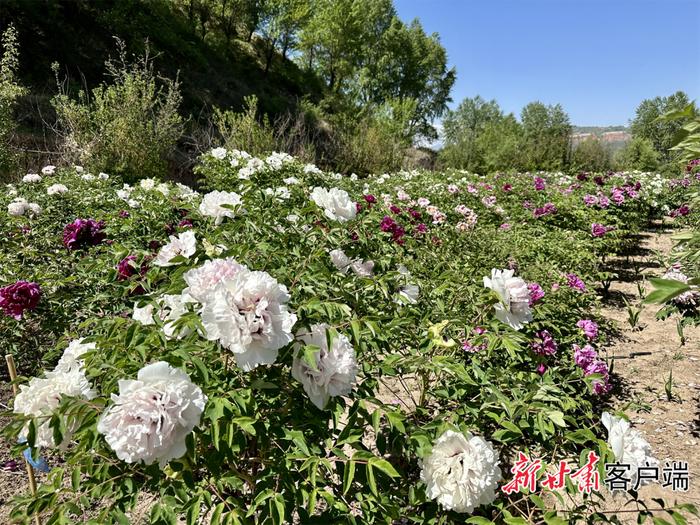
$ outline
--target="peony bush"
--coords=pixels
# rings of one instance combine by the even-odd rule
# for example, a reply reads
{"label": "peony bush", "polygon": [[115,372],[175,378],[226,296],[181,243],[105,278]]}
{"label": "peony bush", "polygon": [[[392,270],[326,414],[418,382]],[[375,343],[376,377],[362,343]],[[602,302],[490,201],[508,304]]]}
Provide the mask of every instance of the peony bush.
{"label": "peony bush", "polygon": [[[0,332],[24,374],[5,434],[17,447],[48,457],[51,469],[36,494],[15,497],[12,518],[28,524],[36,513],[49,523],[128,523],[136,506],[147,508],[149,523],[463,523],[572,522],[584,516],[602,523],[612,518],[600,511],[601,494],[570,499],[576,488],[508,494],[501,489],[521,451],[550,464],[563,459],[581,466],[586,450],[596,450],[606,461],[653,458],[653,452],[622,417],[607,413],[606,397],[616,385],[603,345],[609,328],[596,314],[596,290],[606,278],[605,254],[625,251],[638,229],[677,199],[670,182],[647,173],[478,175],[457,171],[443,173],[403,172],[360,179],[324,172],[278,152],[263,159],[218,147],[200,160],[201,190],[148,178],[132,186],[104,173],[95,176],[78,167],[54,168],[8,188],[1,197],[0,230],[7,241],[0,250]],[[17,204],[33,202],[42,212],[16,214]]]}

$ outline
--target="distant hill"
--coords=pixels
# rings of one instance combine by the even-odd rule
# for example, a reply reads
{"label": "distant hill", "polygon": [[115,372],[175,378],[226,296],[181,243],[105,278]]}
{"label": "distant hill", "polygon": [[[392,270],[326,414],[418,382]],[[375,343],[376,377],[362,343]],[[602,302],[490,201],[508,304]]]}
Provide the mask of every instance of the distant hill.
{"label": "distant hill", "polygon": [[613,150],[622,148],[632,137],[628,127],[624,126],[573,126],[571,138],[574,146],[590,138],[595,138],[608,145]]}

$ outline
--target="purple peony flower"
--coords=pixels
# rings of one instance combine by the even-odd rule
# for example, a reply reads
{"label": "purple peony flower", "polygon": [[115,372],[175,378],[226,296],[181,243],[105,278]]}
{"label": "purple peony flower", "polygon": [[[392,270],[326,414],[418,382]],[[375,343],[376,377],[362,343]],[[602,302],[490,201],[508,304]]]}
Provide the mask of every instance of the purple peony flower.
{"label": "purple peony flower", "polygon": [[120,218],[127,218],[131,215],[130,214],[129,212],[125,210],[121,210],[118,215],[119,215]]}
{"label": "purple peony flower", "polygon": [[600,359],[596,359],[587,365],[584,369],[584,374],[587,376],[594,374],[601,374],[603,379],[597,379],[592,382],[593,392],[597,395],[607,393],[611,388],[609,381],[609,370],[606,362]]}
{"label": "purple peony flower", "polygon": [[545,181],[543,178],[539,177],[535,177],[534,180],[534,184],[535,190],[540,191],[544,190],[546,185]]}
{"label": "purple peony flower", "polygon": [[552,355],[556,353],[558,346],[551,335],[546,329],[535,333],[535,340],[530,344],[532,351],[539,355]]}
{"label": "purple peony flower", "polygon": [[63,231],[63,243],[65,247],[71,250],[76,250],[86,246],[90,246],[100,244],[106,236],[102,230],[105,224],[104,221],[96,221],[92,219],[84,219],[78,218],[73,222],[66,225]]}
{"label": "purple peony flower", "polygon": [[392,213],[396,214],[400,214],[402,213],[402,209],[400,207],[393,205],[391,205],[390,208],[389,208]]}
{"label": "purple peony flower", "polygon": [[586,319],[580,319],[576,324],[577,327],[581,329],[584,333],[588,340],[594,340],[598,335],[598,325],[594,321]]}
{"label": "purple peony flower", "polygon": [[376,198],[374,195],[370,194],[367,194],[363,196],[364,200],[369,204],[373,204],[376,203]]}
{"label": "purple peony flower", "polygon": [[582,347],[576,344],[572,345],[574,352],[574,361],[576,365],[584,369],[588,367],[592,362],[596,360],[598,356],[596,351],[591,345],[587,344]]}
{"label": "purple peony flower", "polygon": [[542,207],[536,208],[533,212],[534,217],[537,218],[553,214],[557,212],[556,206],[552,203],[547,203]]}
{"label": "purple peony flower", "polygon": [[583,197],[583,201],[586,206],[592,206],[598,203],[598,199],[597,197],[593,195],[588,194]]}
{"label": "purple peony flower", "polygon": [[13,284],[0,288],[0,307],[6,315],[13,317],[17,320],[21,320],[23,313],[27,310],[34,310],[36,307],[41,297],[41,291],[40,287],[37,283],[21,280]]}
{"label": "purple peony flower", "polygon": [[586,289],[585,283],[574,273],[570,273],[566,275],[567,280],[567,284],[570,288],[585,291]]}
{"label": "purple peony flower", "polygon": [[544,363],[540,363],[537,368],[536,371],[539,375],[544,375],[548,368]]}
{"label": "purple peony flower", "polygon": [[135,255],[129,255],[120,261],[117,265],[117,272],[119,280],[125,280],[132,276],[136,274],[136,269],[135,265],[136,257]]}
{"label": "purple peony flower", "polygon": [[510,183],[507,183],[502,186],[502,190],[505,192],[509,192],[511,191],[513,187]]}
{"label": "purple peony flower", "polygon": [[527,285],[529,292],[530,299],[529,300],[529,306],[531,307],[542,299],[545,295],[544,291],[538,283],[534,282]]}
{"label": "purple peony flower", "polygon": [[388,216],[384,216],[380,224],[380,227],[381,231],[386,232],[390,232],[395,227],[396,223],[392,218]]}
{"label": "purple peony flower", "polygon": [[593,223],[591,226],[591,233],[594,238],[596,238],[603,237],[609,230],[607,227],[599,223]]}
{"label": "purple peony flower", "polygon": [[673,217],[686,216],[690,213],[690,209],[688,205],[687,204],[683,204],[678,208],[670,212],[670,216]]}
{"label": "purple peony flower", "polygon": [[624,192],[621,188],[615,187],[613,187],[610,198],[615,204],[619,205],[625,202],[625,196]]}

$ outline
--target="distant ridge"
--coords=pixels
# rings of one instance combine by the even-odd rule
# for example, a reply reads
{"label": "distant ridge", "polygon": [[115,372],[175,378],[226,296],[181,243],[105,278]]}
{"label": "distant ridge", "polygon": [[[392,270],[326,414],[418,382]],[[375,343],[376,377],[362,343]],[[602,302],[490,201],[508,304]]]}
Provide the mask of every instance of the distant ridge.
{"label": "distant ridge", "polygon": [[614,148],[622,146],[629,141],[632,137],[628,127],[624,126],[573,126],[571,138],[574,146],[589,138],[596,138],[602,142],[610,145]]}

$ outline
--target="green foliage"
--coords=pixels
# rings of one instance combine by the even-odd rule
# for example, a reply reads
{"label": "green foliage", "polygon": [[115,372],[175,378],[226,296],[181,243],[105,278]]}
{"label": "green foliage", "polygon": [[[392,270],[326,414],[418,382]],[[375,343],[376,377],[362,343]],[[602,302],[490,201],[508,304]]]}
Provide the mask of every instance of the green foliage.
{"label": "green foliage", "polygon": [[569,118],[560,104],[546,106],[539,102],[532,102],[525,106],[521,113],[521,119],[523,135],[524,168],[530,170],[560,170],[564,168],[568,160],[571,129]]}
{"label": "green foliage", "polygon": [[52,101],[63,136],[62,148],[66,157],[72,161],[81,163],[96,171],[110,170],[131,181],[165,173],[167,161],[183,131],[183,120],[177,111],[181,101],[178,81],[158,78],[148,54],[131,63],[127,62],[124,44],[119,42],[119,61],[109,60],[106,65],[111,78],[111,83],[98,86],[89,94],[81,90],[77,99],[71,99],[59,83],[59,93]]}
{"label": "green foliage", "polygon": [[258,116],[258,99],[254,95],[245,98],[244,109],[241,113],[230,110],[224,111],[216,107],[213,116],[214,123],[223,139],[223,145],[229,149],[237,149],[248,152],[254,155],[261,155],[275,150],[275,135],[267,115]]}
{"label": "green foliage", "polygon": [[690,116],[683,116],[672,120],[659,118],[670,112],[680,111],[690,105],[690,101],[684,92],[679,91],[667,97],[658,97],[643,100],[636,109],[635,117],[631,123],[631,130],[634,136],[649,140],[662,162],[666,162],[672,159],[671,147],[677,142],[676,135],[683,125],[689,121]]}
{"label": "green foliage", "polygon": [[455,111],[448,111],[443,121],[445,144],[440,156],[442,163],[447,166],[483,173],[499,170],[561,170],[567,165],[569,152],[569,139],[571,128],[568,117],[560,105],[548,106],[538,102],[529,103],[522,111],[519,123],[512,114],[504,116],[496,100],[486,101],[479,96],[463,100]]}
{"label": "green foliage", "polygon": [[[575,171],[582,171],[593,172],[608,171],[612,166],[612,156],[610,151],[598,138],[589,137],[574,147],[571,158],[571,169]],[[654,168],[637,168],[636,166],[632,169],[640,169],[644,171],[650,170]]]}
{"label": "green foliage", "polygon": [[619,167],[623,168],[646,171],[658,169],[660,156],[649,139],[638,136],[634,136],[618,153],[616,157],[616,162]]}
{"label": "green foliage", "polygon": [[1,37],[2,53],[0,60],[0,178],[4,178],[11,174],[15,164],[15,155],[12,149],[11,140],[16,127],[14,116],[14,108],[18,98],[26,93],[25,89],[18,84],[17,77],[17,70],[19,66],[19,50],[17,42],[17,32],[12,24],[4,32]]}

